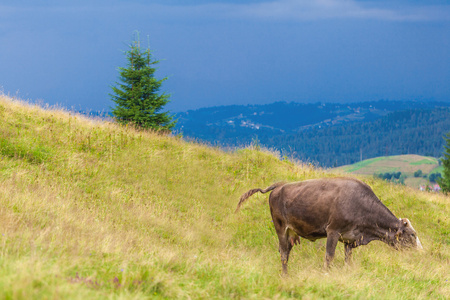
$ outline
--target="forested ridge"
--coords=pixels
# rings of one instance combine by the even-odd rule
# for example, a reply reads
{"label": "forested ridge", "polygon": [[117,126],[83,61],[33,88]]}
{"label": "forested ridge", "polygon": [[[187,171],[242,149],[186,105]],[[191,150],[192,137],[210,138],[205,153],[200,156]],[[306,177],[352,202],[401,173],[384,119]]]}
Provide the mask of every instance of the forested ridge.
{"label": "forested ridge", "polygon": [[274,103],[269,105],[237,106],[207,108],[180,114],[178,131],[186,138],[199,140],[223,147],[237,147],[255,143],[271,149],[279,151],[281,155],[314,163],[324,167],[331,167],[354,163],[360,160],[385,155],[415,154],[438,157],[442,156],[444,141],[443,136],[450,131],[450,103],[402,101],[379,101],[347,104],[324,104]]}
{"label": "forested ridge", "polygon": [[285,151],[302,160],[318,161],[322,166],[335,166],[351,164],[360,160],[378,156],[406,154],[415,154],[438,157],[442,155],[444,142],[443,135],[450,130],[450,108],[437,108],[432,110],[416,109],[391,113],[377,121],[350,124],[314,129],[300,132],[295,134],[275,136],[263,142],[271,146],[276,145]]}

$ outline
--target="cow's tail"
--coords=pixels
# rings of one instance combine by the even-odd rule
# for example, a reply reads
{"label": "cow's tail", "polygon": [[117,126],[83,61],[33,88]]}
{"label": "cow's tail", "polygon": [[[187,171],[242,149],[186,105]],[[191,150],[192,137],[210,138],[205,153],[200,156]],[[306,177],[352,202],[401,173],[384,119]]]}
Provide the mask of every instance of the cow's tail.
{"label": "cow's tail", "polygon": [[249,190],[240,197],[240,200],[235,211],[236,214],[239,210],[241,206],[249,197],[258,192],[265,193],[266,193],[275,189],[276,188],[285,184],[284,182],[278,182],[263,190],[259,188]]}

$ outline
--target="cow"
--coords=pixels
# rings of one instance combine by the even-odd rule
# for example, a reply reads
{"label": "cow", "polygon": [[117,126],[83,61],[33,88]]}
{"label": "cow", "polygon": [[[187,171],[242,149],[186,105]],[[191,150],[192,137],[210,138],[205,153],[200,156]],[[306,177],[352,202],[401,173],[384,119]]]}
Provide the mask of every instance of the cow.
{"label": "cow", "polygon": [[287,265],[290,252],[293,246],[300,243],[300,237],[312,241],[326,237],[326,251],[324,267],[328,270],[335,254],[335,250],[338,241],[344,243],[345,255],[345,262],[349,263],[351,259],[352,249],[361,245],[365,245],[374,240],[380,240],[396,249],[405,248],[414,248],[423,249],[416,232],[408,219],[397,218],[378,198],[370,187],[363,182],[354,178],[338,177],[336,178],[328,178],[314,179],[290,183],[278,182],[263,190],[259,188],[250,190],[241,196],[236,211],[237,213],[244,201],[257,192],[266,193],[270,191],[269,204],[272,218],[279,241],[279,249],[283,273],[287,275]]}

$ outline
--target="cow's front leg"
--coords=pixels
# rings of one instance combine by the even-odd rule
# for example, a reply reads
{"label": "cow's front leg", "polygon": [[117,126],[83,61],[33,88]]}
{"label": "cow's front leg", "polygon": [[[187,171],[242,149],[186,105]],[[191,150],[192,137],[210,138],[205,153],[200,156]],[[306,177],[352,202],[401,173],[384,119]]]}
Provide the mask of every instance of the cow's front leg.
{"label": "cow's front leg", "polygon": [[325,269],[329,269],[331,263],[334,258],[336,246],[339,239],[339,233],[335,231],[328,231],[327,229],[327,236],[326,249],[325,262],[325,266],[324,264]]}

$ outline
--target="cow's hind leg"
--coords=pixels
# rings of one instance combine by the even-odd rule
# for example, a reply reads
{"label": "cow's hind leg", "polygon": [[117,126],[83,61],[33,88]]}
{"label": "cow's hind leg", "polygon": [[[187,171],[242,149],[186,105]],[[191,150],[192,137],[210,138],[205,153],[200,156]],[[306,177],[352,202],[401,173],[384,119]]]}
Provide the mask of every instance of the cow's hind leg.
{"label": "cow's hind leg", "polygon": [[344,243],[345,253],[345,263],[350,264],[352,263],[352,249],[354,248],[352,243]]}
{"label": "cow's hind leg", "polygon": [[339,239],[339,233],[335,231],[327,230],[327,239],[326,246],[325,265],[325,269],[329,269],[331,263],[334,258],[336,246]]}
{"label": "cow's hind leg", "polygon": [[279,239],[279,250],[281,258],[282,268],[283,275],[287,275],[287,266],[290,252],[294,244],[289,241],[289,237],[287,233],[283,232],[283,233],[278,235]]}

